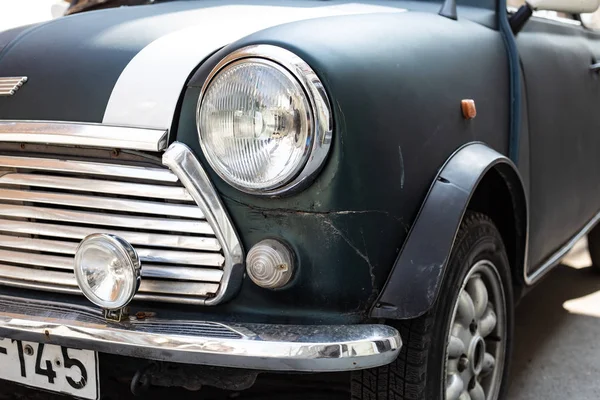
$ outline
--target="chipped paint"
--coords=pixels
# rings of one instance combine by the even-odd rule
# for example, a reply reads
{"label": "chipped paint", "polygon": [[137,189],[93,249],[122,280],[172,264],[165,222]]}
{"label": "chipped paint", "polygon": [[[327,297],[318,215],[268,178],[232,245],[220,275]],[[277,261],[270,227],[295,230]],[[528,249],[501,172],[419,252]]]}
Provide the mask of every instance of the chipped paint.
{"label": "chipped paint", "polygon": [[[370,276],[372,293],[370,298],[368,302],[371,303],[375,299],[377,295],[376,282],[376,278],[374,268],[374,266],[370,262],[368,263],[369,267],[369,272]],[[368,255],[368,247],[365,240],[364,235],[363,229],[361,228],[360,230],[361,236],[367,259],[371,260],[370,259]]]}
{"label": "chipped paint", "polygon": [[327,220],[323,220],[323,223],[327,225],[339,236],[354,250],[357,255],[358,255],[366,261],[370,268],[370,271],[373,271],[373,266],[370,261],[368,257],[357,248],[343,233],[329,221]]}
{"label": "chipped paint", "polygon": [[400,168],[401,171],[400,184],[401,189],[404,189],[405,175],[404,161],[401,147],[399,144],[398,148],[399,152]]}
{"label": "chipped paint", "polygon": [[335,234],[343,239],[354,251],[354,252],[366,262],[368,266],[371,286],[371,293],[367,301],[370,305],[377,297],[378,293],[376,285],[375,266],[372,264],[368,255],[367,247],[366,243],[362,229],[360,231],[365,253],[362,252],[359,248],[355,246],[349,238],[336,227],[329,220],[323,219],[323,223],[329,227]]}
{"label": "chipped paint", "polygon": [[269,208],[259,207],[242,202],[227,196],[221,195],[227,199],[256,211],[271,215],[284,214],[293,214],[303,216],[320,216],[343,215],[368,214],[381,214],[394,219],[404,225],[403,218],[394,215],[387,211],[381,210],[351,210],[329,211],[311,211],[280,208]]}

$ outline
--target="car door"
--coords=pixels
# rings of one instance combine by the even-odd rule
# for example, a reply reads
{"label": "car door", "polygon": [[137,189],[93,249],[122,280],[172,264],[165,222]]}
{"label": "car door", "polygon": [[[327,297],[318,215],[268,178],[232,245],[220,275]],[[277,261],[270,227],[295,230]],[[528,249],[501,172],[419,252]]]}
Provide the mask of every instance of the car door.
{"label": "car door", "polygon": [[592,218],[600,207],[600,111],[600,81],[596,73],[591,72],[590,66],[595,60],[594,53],[600,58],[600,42],[595,34],[585,29],[578,21],[559,18],[538,17],[534,16],[518,34],[516,39],[523,73],[529,136],[530,200],[529,275],[541,266],[548,257],[558,250]]}

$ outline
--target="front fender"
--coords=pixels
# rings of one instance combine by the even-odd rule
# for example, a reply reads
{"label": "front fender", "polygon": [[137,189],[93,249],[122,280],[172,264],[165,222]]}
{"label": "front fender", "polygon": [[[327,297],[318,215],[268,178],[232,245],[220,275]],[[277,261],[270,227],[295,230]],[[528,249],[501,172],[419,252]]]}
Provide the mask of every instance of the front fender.
{"label": "front fender", "polygon": [[371,311],[371,318],[407,319],[417,317],[427,312],[439,296],[439,290],[453,246],[457,234],[464,215],[476,190],[489,171],[496,169],[505,181],[507,189],[512,192],[511,214],[516,214],[517,229],[508,235],[522,236],[515,260],[525,260],[527,230],[527,203],[520,176],[514,164],[506,157],[481,143],[471,143],[462,147],[451,156],[442,168],[433,183],[392,270],[383,290]]}

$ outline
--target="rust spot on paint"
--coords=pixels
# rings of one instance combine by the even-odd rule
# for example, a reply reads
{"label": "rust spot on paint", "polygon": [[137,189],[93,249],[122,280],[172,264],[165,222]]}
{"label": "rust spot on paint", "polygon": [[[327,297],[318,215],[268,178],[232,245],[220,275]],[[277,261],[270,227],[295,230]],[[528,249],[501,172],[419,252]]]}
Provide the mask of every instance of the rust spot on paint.
{"label": "rust spot on paint", "polygon": [[475,101],[471,99],[463,99],[461,102],[461,106],[463,115],[465,119],[470,120],[475,118],[477,114],[476,108]]}
{"label": "rust spot on paint", "polygon": [[150,312],[140,311],[136,313],[136,319],[141,320],[152,317],[156,315],[156,313],[152,312]]}

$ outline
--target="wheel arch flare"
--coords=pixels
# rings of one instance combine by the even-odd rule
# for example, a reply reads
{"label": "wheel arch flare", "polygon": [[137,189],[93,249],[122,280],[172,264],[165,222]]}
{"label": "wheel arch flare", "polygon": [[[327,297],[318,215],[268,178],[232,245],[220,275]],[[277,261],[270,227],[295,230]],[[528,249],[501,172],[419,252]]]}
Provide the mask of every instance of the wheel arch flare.
{"label": "wheel arch flare", "polygon": [[464,145],[450,156],[434,180],[384,287],[378,298],[374,303],[370,314],[372,318],[403,319],[414,318],[425,314],[435,302],[439,294],[439,290],[453,246],[455,238],[466,210],[470,209],[487,214],[497,224],[506,247],[516,284],[521,284],[527,253],[528,217],[527,199],[520,175],[515,165],[506,157],[483,143],[473,142]]}

